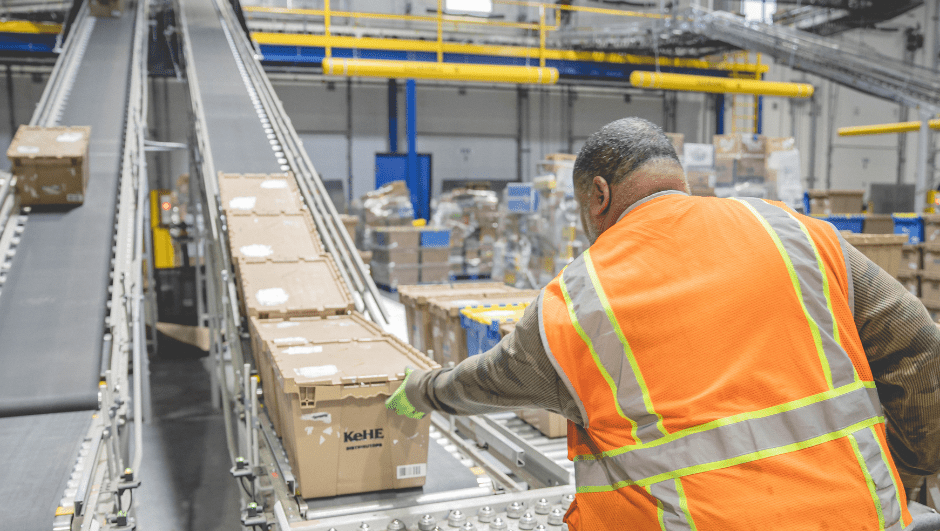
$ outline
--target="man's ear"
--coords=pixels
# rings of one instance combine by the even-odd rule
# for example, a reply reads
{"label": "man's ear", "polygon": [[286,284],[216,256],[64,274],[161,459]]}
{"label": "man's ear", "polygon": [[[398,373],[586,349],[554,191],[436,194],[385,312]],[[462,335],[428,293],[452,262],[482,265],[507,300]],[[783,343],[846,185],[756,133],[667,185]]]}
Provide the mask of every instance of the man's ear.
{"label": "man's ear", "polygon": [[591,197],[590,196],[592,214],[597,215],[604,215],[611,206],[611,191],[607,180],[600,176],[595,176],[592,182]]}

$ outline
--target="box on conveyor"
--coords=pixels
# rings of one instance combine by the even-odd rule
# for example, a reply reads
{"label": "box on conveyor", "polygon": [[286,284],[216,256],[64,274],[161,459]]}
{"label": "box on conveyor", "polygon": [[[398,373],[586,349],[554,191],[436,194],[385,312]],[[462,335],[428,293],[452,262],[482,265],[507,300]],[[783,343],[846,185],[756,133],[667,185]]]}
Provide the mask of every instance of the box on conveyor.
{"label": "box on conveyor", "polygon": [[899,273],[902,274],[906,273],[915,274],[922,268],[922,245],[910,245],[906,244],[902,246],[902,251],[901,260],[899,268]]}
{"label": "box on conveyor", "polygon": [[123,0],[90,0],[89,5],[89,11],[92,16],[97,17],[120,17],[124,7],[124,3]]}
{"label": "box on conveyor", "polygon": [[303,213],[258,215],[250,214],[235,214],[227,216],[228,236],[232,258],[237,262],[279,261],[305,259],[312,260],[324,254],[323,245],[308,214]]}
{"label": "box on conveyor", "polygon": [[514,304],[528,304],[537,298],[539,292],[535,290],[518,290],[506,293],[487,293],[457,296],[449,296],[429,298],[428,311],[430,315],[430,327],[433,358],[443,366],[459,363],[476,352],[468,352],[468,337],[466,329],[461,324],[461,310],[475,307]]}
{"label": "box on conveyor", "polygon": [[304,353],[275,355],[274,360],[279,396],[277,401],[283,437],[301,497],[305,498],[322,497],[381,490],[417,487],[424,484],[427,471],[430,417],[415,421],[387,409],[384,402],[404,380],[406,366],[426,370],[439,367],[418,351],[393,337],[309,343]]}
{"label": "box on conveyor", "polygon": [[940,214],[923,214],[924,234],[923,242],[927,243],[940,243]]}
{"label": "box on conveyor", "polygon": [[491,293],[506,293],[519,291],[518,289],[508,286],[501,282],[465,282],[434,285],[401,284],[398,288],[399,298],[405,308],[406,320],[409,343],[416,347],[419,351],[426,352],[431,349],[431,317],[428,311],[429,300],[437,296],[455,296],[462,297],[468,295]]}
{"label": "box on conveyor", "polygon": [[279,435],[282,433],[278,415],[276,385],[272,362],[274,356],[282,354],[290,355],[297,352],[304,352],[304,346],[311,341],[337,341],[349,339],[379,338],[385,335],[382,329],[374,323],[365,319],[361,314],[354,312],[349,315],[340,316],[308,317],[288,319],[260,319],[253,317],[249,319],[249,328],[252,350],[261,379],[265,406],[267,407],[271,421]]}
{"label": "box on conveyor", "polygon": [[866,214],[864,219],[863,232],[866,234],[894,234],[894,224],[893,217],[889,214]]}
{"label": "box on conveyor", "polygon": [[891,275],[896,275],[902,266],[903,250],[907,237],[903,235],[889,234],[863,234],[842,232],[846,241]]}
{"label": "box on conveyor", "polygon": [[345,314],[354,309],[354,301],[331,256],[326,254],[316,259],[278,262],[244,262],[239,267],[239,285],[248,316],[263,318],[287,318]]}
{"label": "box on conveyor", "polygon": [[221,206],[227,215],[254,213],[258,214],[301,213],[305,208],[293,174],[224,174],[220,172],[218,178]]}
{"label": "box on conveyor", "polygon": [[552,438],[562,437],[567,435],[567,419],[560,414],[540,409],[527,409],[516,412],[519,418],[532,426],[547,437]]}
{"label": "box on conveyor", "polygon": [[78,205],[83,203],[89,175],[89,149],[90,127],[41,127],[24,125],[19,127],[6,153],[11,162],[11,174],[17,178],[16,189],[22,206],[41,205]]}
{"label": "box on conveyor", "polygon": [[940,273],[940,242],[933,243],[921,244],[922,254],[922,269],[927,272],[934,273]]}

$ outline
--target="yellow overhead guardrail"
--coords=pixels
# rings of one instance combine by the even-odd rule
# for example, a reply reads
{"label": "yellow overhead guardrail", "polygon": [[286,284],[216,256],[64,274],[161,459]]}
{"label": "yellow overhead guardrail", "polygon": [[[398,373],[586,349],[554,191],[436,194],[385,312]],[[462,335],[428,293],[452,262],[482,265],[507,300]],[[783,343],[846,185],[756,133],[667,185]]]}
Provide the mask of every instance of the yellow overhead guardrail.
{"label": "yellow overhead guardrail", "polygon": [[61,33],[62,25],[53,23],[36,23],[27,21],[11,20],[0,22],[0,33],[14,33],[37,34],[56,34]]}
{"label": "yellow overhead guardrail", "polygon": [[428,79],[439,79],[468,81],[537,84],[553,84],[557,82],[559,74],[557,69],[540,67],[486,65],[455,63],[383,60],[325,58],[322,62],[324,75]]}
{"label": "yellow overhead guardrail", "polygon": [[700,92],[748,94],[774,96],[807,98],[813,96],[814,88],[812,84],[774,82],[754,80],[680,74],[634,71],[630,77],[630,81],[633,86],[643,88]]}
{"label": "yellow overhead guardrail", "polygon": [[[858,126],[850,126],[839,128],[838,131],[839,136],[859,136],[885,134],[916,132],[920,130],[921,122],[917,121]],[[940,119],[934,119],[929,121],[929,127],[933,130],[940,130]]]}
{"label": "yellow overhead guardrail", "polygon": [[[492,0],[500,4],[536,7],[540,10],[539,23],[510,22],[466,16],[444,14],[441,0],[434,16],[388,14],[330,10],[330,0],[324,0],[324,9],[296,9],[247,6],[242,9],[248,13],[289,14],[324,18],[324,35],[270,33],[260,32],[252,33],[252,38],[259,44],[309,46],[324,47],[326,59],[331,59],[333,47],[436,52],[438,62],[430,64],[444,65],[443,53],[461,53],[537,59],[539,68],[545,69],[546,59],[561,60],[603,62],[619,64],[656,65],[665,67],[720,70],[758,75],[768,71],[768,66],[759,64],[734,64],[728,61],[712,61],[692,59],[659,58],[622,54],[552,49],[546,48],[546,33],[559,29],[561,11],[575,11],[633,18],[664,18],[663,14],[516,0]],[[342,37],[331,35],[331,17],[434,23],[437,29],[437,42],[400,39]],[[443,36],[445,25],[456,28],[462,25],[493,26],[539,32],[539,47],[475,45],[445,42]],[[422,72],[437,79],[520,83],[514,79],[533,79],[528,66],[515,67],[462,63],[459,69],[444,68],[410,67],[413,72]],[[346,62],[342,70],[332,63],[324,62],[325,72],[335,72],[368,71],[375,75],[380,71],[388,72],[397,67],[404,68],[410,61],[371,61],[365,63],[357,59],[358,64]],[[557,71],[538,73],[536,79],[558,79]],[[546,24],[546,9],[554,10],[554,25]],[[392,76],[384,73],[379,77],[411,77],[403,73]]]}

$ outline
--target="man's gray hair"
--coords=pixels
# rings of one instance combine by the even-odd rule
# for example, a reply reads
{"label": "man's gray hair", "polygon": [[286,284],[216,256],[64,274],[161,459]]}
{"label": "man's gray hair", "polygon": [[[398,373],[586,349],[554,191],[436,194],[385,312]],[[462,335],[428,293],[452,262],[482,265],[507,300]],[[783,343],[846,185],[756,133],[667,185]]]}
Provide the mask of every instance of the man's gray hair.
{"label": "man's gray hair", "polygon": [[580,151],[575,162],[573,176],[575,191],[579,195],[585,191],[595,176],[600,176],[607,180],[610,185],[618,184],[646,162],[657,159],[670,159],[680,163],[677,153],[672,143],[659,126],[641,118],[631,117],[611,122],[590,136]]}

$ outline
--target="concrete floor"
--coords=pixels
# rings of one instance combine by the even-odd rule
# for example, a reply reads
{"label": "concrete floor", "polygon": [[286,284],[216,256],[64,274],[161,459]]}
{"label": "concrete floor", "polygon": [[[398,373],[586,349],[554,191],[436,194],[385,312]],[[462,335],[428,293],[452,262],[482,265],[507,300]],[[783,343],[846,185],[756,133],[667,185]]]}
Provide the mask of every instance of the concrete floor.
{"label": "concrete floor", "polygon": [[151,362],[151,378],[154,418],[144,431],[144,455],[140,475],[142,482],[136,500],[138,528],[145,531],[234,531],[242,529],[239,519],[240,509],[238,485],[229,472],[230,464],[226,443],[222,414],[211,406],[209,390],[209,375],[206,369],[205,357],[195,358],[201,351],[184,345],[162,341],[159,355]]}

